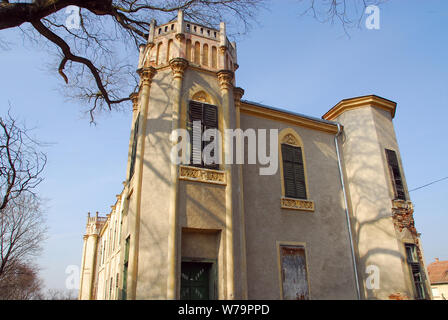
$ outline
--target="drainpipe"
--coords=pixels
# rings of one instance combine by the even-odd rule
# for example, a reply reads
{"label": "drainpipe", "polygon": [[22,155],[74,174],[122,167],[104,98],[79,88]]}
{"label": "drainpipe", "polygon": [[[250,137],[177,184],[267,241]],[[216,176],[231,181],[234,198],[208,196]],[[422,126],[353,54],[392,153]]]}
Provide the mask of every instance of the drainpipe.
{"label": "drainpipe", "polygon": [[354,270],[357,293],[357,297],[359,301],[361,299],[360,294],[360,290],[358,274],[355,255],[351,226],[350,218],[348,208],[348,204],[346,191],[343,173],[342,168],[341,159],[339,149],[338,138],[342,132],[341,125],[337,122],[338,131],[334,138],[337,155],[340,178],[343,192],[345,208],[346,217],[348,230],[350,241],[351,252]]}

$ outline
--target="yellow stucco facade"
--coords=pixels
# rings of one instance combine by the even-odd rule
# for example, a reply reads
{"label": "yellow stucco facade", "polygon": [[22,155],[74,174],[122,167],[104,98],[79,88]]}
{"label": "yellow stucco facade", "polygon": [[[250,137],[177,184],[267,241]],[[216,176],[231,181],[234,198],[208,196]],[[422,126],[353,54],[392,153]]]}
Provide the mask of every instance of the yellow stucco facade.
{"label": "yellow stucco facade", "polygon": [[[196,297],[215,299],[389,299],[431,298],[420,241],[412,219],[413,208],[408,194],[392,120],[395,114],[396,103],[373,95],[343,100],[319,119],[243,100],[244,89],[236,87],[235,76],[238,66],[236,45],[227,39],[224,23],[216,30],[185,21],[181,11],[177,20],[161,26],[152,21],[148,43],[141,47],[138,70],[140,81],[139,93],[132,96],[133,108],[127,173],[123,188],[107,217],[89,217],[84,241],[79,299],[176,299]],[[171,149],[179,142],[171,137],[173,130],[187,128],[190,101],[212,105],[217,109],[217,128],[223,135],[222,163],[213,168],[173,163]],[[268,165],[249,161],[247,152],[243,163],[229,164],[229,151],[224,147],[230,138],[224,133],[228,129],[279,131],[274,142],[278,152],[278,167],[273,174],[259,174]],[[301,152],[298,167],[302,170],[303,196],[293,197],[285,191],[287,181],[283,145]],[[397,155],[406,199],[397,199],[385,149],[392,149]],[[407,244],[415,246],[419,261],[408,260]],[[415,276],[416,262],[420,267],[420,287],[416,287]],[[250,136],[243,139],[245,150],[249,149]]]}

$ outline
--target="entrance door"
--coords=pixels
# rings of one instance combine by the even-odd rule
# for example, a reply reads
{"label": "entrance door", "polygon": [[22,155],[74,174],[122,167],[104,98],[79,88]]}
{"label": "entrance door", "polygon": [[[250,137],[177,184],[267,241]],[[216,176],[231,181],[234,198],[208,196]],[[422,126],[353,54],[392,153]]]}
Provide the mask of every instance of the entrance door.
{"label": "entrance door", "polygon": [[210,291],[212,263],[186,262],[182,262],[181,267],[181,287],[180,298],[183,300],[206,300],[211,299]]}

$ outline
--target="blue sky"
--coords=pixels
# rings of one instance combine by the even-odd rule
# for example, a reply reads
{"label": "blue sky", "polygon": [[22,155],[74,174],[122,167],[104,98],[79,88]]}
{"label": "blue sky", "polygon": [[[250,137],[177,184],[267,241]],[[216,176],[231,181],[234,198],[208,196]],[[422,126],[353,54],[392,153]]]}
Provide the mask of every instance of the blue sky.
{"label": "blue sky", "polygon": [[[448,40],[448,1],[390,0],[380,8],[380,30],[356,29],[350,30],[350,38],[346,37],[340,25],[321,24],[309,17],[300,17],[301,12],[296,0],[271,1],[270,11],[261,12],[258,25],[248,35],[238,39],[238,56],[240,68],[237,72],[237,85],[245,89],[245,99],[320,117],[341,99],[370,94],[375,94],[397,102],[397,112],[394,122],[408,186],[412,189],[441,178],[448,176],[446,130],[448,111]],[[49,72],[47,65],[53,61],[46,51],[25,43],[16,31],[0,31],[1,39],[11,41],[10,50],[1,51],[0,68],[0,113],[4,114],[11,102],[13,113],[25,121],[29,127],[35,127],[34,135],[50,145],[44,149],[48,156],[48,164],[44,173],[45,180],[39,187],[40,195],[47,199],[47,222],[49,229],[49,237],[45,244],[43,254],[38,260],[46,286],[50,288],[65,288],[65,270],[68,265],[80,265],[84,230],[88,211],[107,213],[121,189],[125,175],[131,117],[131,113],[119,112],[101,115],[96,126],[89,125],[89,118],[81,112],[86,108],[75,102],[69,102],[56,90],[63,82],[56,72]],[[448,195],[448,180],[410,193],[415,207],[416,228],[421,232],[425,258],[429,262],[436,258],[448,260],[448,241],[446,237],[448,214],[444,201]]]}

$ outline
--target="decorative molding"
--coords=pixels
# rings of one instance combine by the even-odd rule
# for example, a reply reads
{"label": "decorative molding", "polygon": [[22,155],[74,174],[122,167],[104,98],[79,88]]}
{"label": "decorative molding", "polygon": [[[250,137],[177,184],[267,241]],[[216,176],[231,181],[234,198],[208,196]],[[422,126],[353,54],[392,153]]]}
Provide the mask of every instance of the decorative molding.
{"label": "decorative molding", "polygon": [[303,211],[309,211],[314,212],[315,208],[314,201],[310,200],[298,199],[288,198],[282,197],[281,200],[281,208],[286,209],[296,210]]}
{"label": "decorative molding", "polygon": [[183,41],[181,40],[185,39],[185,34],[183,33],[177,33],[176,35],[175,33],[175,38],[179,41]]}
{"label": "decorative molding", "polygon": [[234,100],[239,104],[245,92],[244,89],[243,89],[239,87],[234,87],[233,90],[234,96]]}
{"label": "decorative molding", "polygon": [[210,98],[205,91],[202,90],[197,92],[191,97],[191,100],[202,102],[209,103],[211,104],[212,102]]}
{"label": "decorative molding", "polygon": [[137,70],[137,72],[139,75],[141,79],[143,85],[151,85],[152,80],[154,76],[157,72],[155,68],[153,67],[145,67]]}
{"label": "decorative molding", "polygon": [[297,140],[293,135],[289,133],[290,134],[284,135],[286,136],[282,139],[282,143],[283,143],[295,146],[300,146],[300,145]]}
{"label": "decorative molding", "polygon": [[365,96],[347,99],[342,100],[321,117],[324,119],[329,120],[333,120],[346,111],[364,107],[373,106],[387,111],[391,114],[391,118],[394,118],[396,110],[396,103],[392,101],[379,97],[375,95],[368,95],[370,96]]}
{"label": "decorative molding", "polygon": [[137,111],[138,109],[138,94],[134,92],[134,93],[131,94],[130,97],[131,100],[133,105],[133,111]]}
{"label": "decorative molding", "polygon": [[173,76],[175,79],[178,78],[182,79],[184,74],[185,69],[187,68],[189,64],[188,60],[181,58],[174,58],[169,61],[169,64],[172,70]]}
{"label": "decorative molding", "polygon": [[226,178],[225,171],[216,170],[187,166],[179,166],[179,179],[184,180],[194,181],[213,184],[226,185]]}
{"label": "decorative molding", "polygon": [[301,115],[295,114],[280,110],[276,110],[268,107],[264,107],[256,104],[252,104],[251,102],[242,100],[241,105],[241,112],[248,115],[269,119],[274,121],[278,121],[284,123],[288,123],[297,126],[325,132],[333,134],[336,134],[338,131],[336,123],[326,123],[322,121],[317,121]]}
{"label": "decorative molding", "polygon": [[220,46],[219,49],[220,52],[223,56],[227,51],[227,47],[225,46]]}
{"label": "decorative molding", "polygon": [[222,71],[218,71],[217,74],[221,90],[226,89],[231,89],[233,86],[233,80],[234,74],[232,71],[226,70],[220,70]]}

